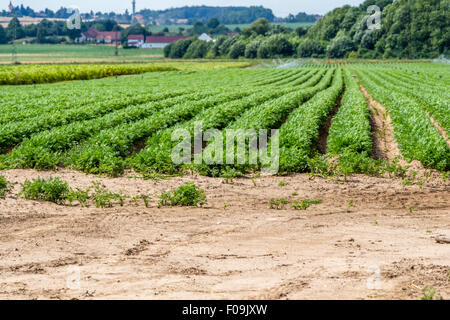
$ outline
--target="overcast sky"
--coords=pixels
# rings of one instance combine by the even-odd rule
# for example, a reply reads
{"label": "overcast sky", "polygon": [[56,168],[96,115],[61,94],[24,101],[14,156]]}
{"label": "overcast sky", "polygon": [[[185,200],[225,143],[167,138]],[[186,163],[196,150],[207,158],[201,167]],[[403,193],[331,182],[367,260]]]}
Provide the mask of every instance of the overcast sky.
{"label": "overcast sky", "polygon": [[[346,4],[357,5],[363,2],[363,0],[255,0],[251,1],[247,0],[163,0],[136,0],[136,6],[138,11],[143,8],[154,9],[164,9],[172,7],[179,7],[189,5],[238,6],[264,5],[264,7],[271,8],[276,16],[283,17],[290,13],[297,13],[301,11],[309,13],[314,13],[323,14],[335,8]],[[82,12],[96,11],[108,12],[110,11],[123,12],[127,9],[131,10],[131,0],[36,0],[11,0],[15,6],[22,4],[30,7],[36,10],[41,10],[47,7],[53,10],[57,9],[62,6],[67,7],[74,5],[80,8]],[[10,0],[0,0],[2,10],[6,8]]]}

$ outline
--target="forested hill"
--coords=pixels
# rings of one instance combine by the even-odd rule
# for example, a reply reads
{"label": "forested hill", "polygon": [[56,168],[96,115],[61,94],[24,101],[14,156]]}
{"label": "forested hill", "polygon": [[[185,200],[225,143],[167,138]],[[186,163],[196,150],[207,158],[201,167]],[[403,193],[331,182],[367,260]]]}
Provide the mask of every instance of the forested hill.
{"label": "forested hill", "polygon": [[265,8],[261,6],[241,7],[224,7],[202,6],[184,6],[186,7],[172,8],[164,10],[153,10],[145,9],[137,12],[147,18],[152,17],[155,19],[163,20],[178,19],[187,19],[191,21],[201,21],[205,23],[212,18],[217,18],[222,24],[245,24],[250,23],[260,18],[265,18],[270,21],[274,21],[275,17],[271,9]]}
{"label": "forested hill", "polygon": [[[399,58],[424,58],[436,56],[443,53],[448,55],[450,44],[450,0],[368,0],[357,7],[346,6],[335,9],[327,14],[307,32],[307,38],[324,43],[347,44],[357,49],[360,56],[370,57]],[[381,7],[381,29],[369,30],[367,26],[368,13],[367,8],[373,4]]]}

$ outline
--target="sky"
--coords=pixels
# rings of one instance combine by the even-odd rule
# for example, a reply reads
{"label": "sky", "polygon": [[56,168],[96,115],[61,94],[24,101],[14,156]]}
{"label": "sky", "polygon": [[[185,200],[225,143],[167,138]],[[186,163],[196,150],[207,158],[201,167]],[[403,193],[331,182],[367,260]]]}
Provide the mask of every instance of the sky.
{"label": "sky", "polygon": [[[291,13],[295,14],[301,11],[312,14],[315,13],[320,14],[324,14],[333,9],[347,4],[354,5],[359,5],[364,0],[255,0],[253,1],[245,0],[166,0],[162,1],[148,0],[136,0],[137,11],[144,8],[151,9],[166,9],[172,7],[177,7],[197,5],[226,6],[245,6],[260,5],[272,9],[275,15],[279,17],[284,17]],[[47,8],[54,10],[63,7],[75,6],[79,8],[81,12],[97,11],[106,12],[114,11],[117,12],[124,12],[126,8],[131,12],[131,0],[36,0],[11,0],[14,6],[20,5],[29,6],[35,10],[40,10]],[[6,9],[10,0],[0,0],[0,10]]]}

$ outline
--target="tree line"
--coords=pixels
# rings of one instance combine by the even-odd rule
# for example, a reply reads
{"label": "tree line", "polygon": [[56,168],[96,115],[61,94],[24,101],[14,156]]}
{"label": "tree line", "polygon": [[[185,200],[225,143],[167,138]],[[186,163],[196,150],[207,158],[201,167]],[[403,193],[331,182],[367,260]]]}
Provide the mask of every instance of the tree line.
{"label": "tree line", "polygon": [[[142,22],[149,23],[157,21],[162,24],[173,24],[175,20],[182,19],[187,20],[187,24],[193,24],[198,21],[205,24],[212,18],[216,18],[223,24],[248,24],[260,18],[265,18],[269,21],[274,22],[315,22],[319,16],[302,12],[295,15],[291,14],[285,18],[278,18],[273,14],[272,10],[261,6],[240,7],[228,6],[224,7],[206,6],[186,6],[178,8],[173,8],[162,10],[158,10],[142,9],[136,13],[142,17]],[[48,9],[42,10],[38,12],[29,7],[25,7],[22,5],[13,8],[12,12],[4,10],[0,12],[0,16],[37,17],[44,16],[48,18],[60,18],[67,19],[71,14],[67,8],[62,7],[56,11]],[[132,22],[132,16],[127,9],[125,13],[107,12],[95,12],[91,11],[83,14],[84,19],[92,19],[95,17],[101,19],[113,19],[122,23],[128,23]]]}
{"label": "tree line", "polygon": [[[431,58],[449,54],[450,40],[450,13],[448,0],[367,0],[357,7],[347,5],[333,10],[327,14],[314,25],[307,28],[300,27],[294,30],[280,26],[274,26],[266,19],[259,19],[242,31],[242,35],[235,37],[218,37],[215,43],[201,43],[194,38],[182,40],[165,48],[165,57],[174,58],[208,58],[223,57],[235,59],[242,57],[249,58],[274,58],[278,57],[321,58],[363,58],[367,59],[386,58],[406,58],[410,59]],[[369,29],[367,22],[371,15],[366,11],[370,5],[377,5],[381,10],[381,24],[379,29]]]}

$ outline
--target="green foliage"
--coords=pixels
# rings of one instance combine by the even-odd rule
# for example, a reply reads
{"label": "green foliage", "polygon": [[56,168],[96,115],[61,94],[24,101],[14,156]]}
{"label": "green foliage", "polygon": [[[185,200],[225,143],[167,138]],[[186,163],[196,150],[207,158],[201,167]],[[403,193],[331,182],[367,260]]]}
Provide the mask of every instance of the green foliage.
{"label": "green foliage", "polygon": [[5,177],[0,175],[0,198],[4,198],[6,197],[6,193],[10,192],[12,188],[12,184],[7,181]]}
{"label": "green foliage", "polygon": [[140,65],[136,64],[127,64],[107,65],[90,64],[88,65],[38,65],[10,66],[0,68],[0,85],[14,85],[29,84],[48,83],[71,80],[85,80],[102,78],[123,75],[138,74],[148,72],[166,71],[177,70],[174,68],[166,65],[144,64]]}
{"label": "green foliage", "polygon": [[320,204],[324,201],[320,200],[299,200],[293,201],[295,202],[291,204],[291,207],[296,210],[307,210],[311,205]]}
{"label": "green foliage", "polygon": [[[309,30],[307,34],[308,38],[320,41],[334,41],[343,36],[351,38],[356,46],[354,50],[359,52],[363,58],[432,58],[444,53],[449,46],[450,40],[448,35],[450,14],[447,2],[438,0],[400,0],[396,1],[388,0],[367,0],[358,7],[351,7],[347,5],[343,7],[335,9],[328,13]],[[366,10],[373,3],[382,9],[381,30],[367,30],[367,20],[370,15]],[[349,50],[350,42],[341,40],[332,44],[331,57],[339,58],[353,50]]]}
{"label": "green foliage", "polygon": [[97,208],[101,208],[112,207],[114,202],[114,201],[118,201],[122,207],[124,204],[125,197],[121,194],[117,193],[113,193],[104,187],[99,181],[93,183],[94,192],[89,196],[95,201],[95,204]]}
{"label": "green foliage", "polygon": [[277,200],[275,199],[273,199],[269,202],[270,208],[271,209],[281,210],[284,209],[286,204],[288,204],[288,200],[286,198],[282,198]]}
{"label": "green foliage", "polygon": [[200,40],[196,40],[191,43],[186,52],[184,55],[184,58],[189,59],[205,58],[208,52],[209,48],[209,44],[205,41]]}
{"label": "green foliage", "polygon": [[263,59],[279,57],[285,57],[290,56],[294,53],[294,48],[292,44],[287,37],[283,35],[277,34],[265,39],[260,46],[258,50],[258,57]]}
{"label": "green foliage", "polygon": [[237,59],[240,57],[241,57],[245,56],[245,52],[246,48],[245,44],[243,42],[237,41],[232,45],[230,49],[229,56],[232,59]]}
{"label": "green foliage", "polygon": [[72,207],[73,202],[76,201],[83,207],[87,207],[89,199],[91,198],[89,193],[91,189],[89,188],[84,190],[82,189],[77,188],[76,190],[71,190],[67,196],[67,200]]}
{"label": "green foliage", "polygon": [[6,32],[4,28],[0,24],[0,44],[4,44],[8,42],[8,40]]}
{"label": "green foliage", "polygon": [[160,195],[159,207],[164,206],[195,206],[199,205],[202,206],[206,204],[206,196],[203,189],[198,188],[194,183],[190,182],[191,183],[186,183],[175,190],[166,192]]}
{"label": "green foliage", "polygon": [[247,44],[246,48],[245,49],[245,58],[252,59],[253,59],[257,58],[258,50],[262,42],[261,38],[257,40],[255,40]]}
{"label": "green foliage", "polygon": [[168,58],[176,59],[183,58],[187,51],[190,45],[194,42],[195,38],[189,38],[187,39],[183,39],[179,40],[172,44],[170,51],[168,55]]}
{"label": "green foliage", "polygon": [[268,34],[272,27],[270,23],[267,19],[262,18],[255,21],[248,27],[243,29],[242,34],[246,37],[248,37],[252,35],[260,35],[264,36]]}
{"label": "green foliage", "polygon": [[322,56],[325,52],[326,47],[322,45],[319,41],[311,39],[306,39],[306,40],[300,43],[297,49],[297,54],[298,56],[303,58],[310,57],[317,57]]}
{"label": "green foliage", "polygon": [[348,55],[347,54],[354,50],[355,50],[355,46],[352,40],[347,36],[342,36],[332,40],[331,43],[327,48],[327,52],[331,58],[344,58]]}
{"label": "green foliage", "polygon": [[365,153],[366,156],[370,156],[372,152],[372,136],[370,122],[370,114],[367,101],[361,91],[359,87],[347,69],[344,73],[346,88],[341,100],[341,106],[337,114],[333,119],[329,132],[327,143],[327,152],[333,155],[338,155],[343,154],[347,150],[354,153]]}
{"label": "green foliage", "polygon": [[239,38],[237,37],[227,37],[222,43],[219,48],[219,52],[218,50],[219,56],[224,57],[229,56],[230,51],[233,45],[237,42]]}
{"label": "green foliage", "polygon": [[52,177],[47,179],[41,178],[34,179],[33,181],[26,180],[22,186],[22,190],[20,194],[26,199],[31,200],[40,200],[53,202],[59,204],[63,204],[67,198],[70,192],[69,187],[67,183],[62,181],[59,177],[53,178]]}

